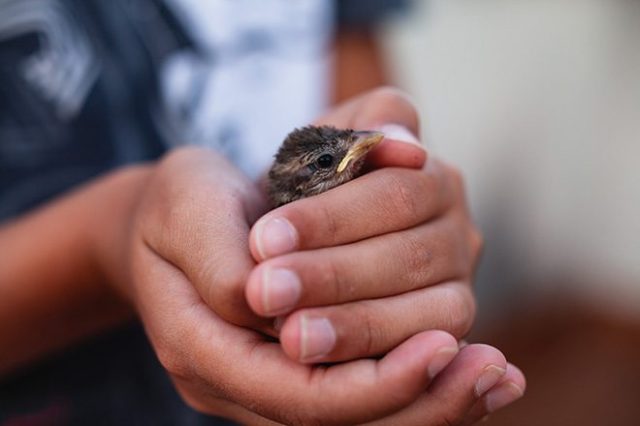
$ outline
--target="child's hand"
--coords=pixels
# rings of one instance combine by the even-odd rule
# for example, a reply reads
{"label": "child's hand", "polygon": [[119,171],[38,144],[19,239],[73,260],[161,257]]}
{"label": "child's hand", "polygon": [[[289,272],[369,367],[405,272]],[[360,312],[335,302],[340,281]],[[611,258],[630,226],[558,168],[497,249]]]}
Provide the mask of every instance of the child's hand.
{"label": "child's hand", "polygon": [[[383,354],[420,331],[437,329],[447,331],[459,339],[467,333],[474,319],[475,305],[471,282],[481,247],[481,239],[469,216],[461,176],[456,170],[431,157],[425,164],[426,152],[415,144],[386,139],[372,155],[370,161],[377,170],[320,195],[291,203],[268,213],[257,222],[251,233],[251,247],[254,257],[262,263],[251,273],[246,293],[250,305],[257,314],[267,317],[282,316],[281,342],[291,358],[303,362],[333,362]],[[372,129],[391,124],[394,131],[401,129],[400,137],[416,140],[418,123],[415,108],[399,92],[384,89],[359,98],[336,109],[320,121],[340,127]]]}
{"label": "child's hand", "polygon": [[[221,156],[209,150],[198,148],[186,148],[172,152],[156,165],[147,183],[135,215],[131,230],[131,257],[138,262],[141,253],[150,253],[181,271],[203,301],[220,317],[234,324],[269,330],[272,322],[261,319],[251,312],[245,301],[243,291],[247,278],[255,263],[249,252],[248,243],[249,230],[254,221],[266,211],[266,202],[256,186],[238,170]],[[145,307],[145,300],[137,297],[139,286],[133,285],[134,302]],[[134,284],[140,282],[140,276],[134,274]],[[134,265],[134,271],[145,272]]]}
{"label": "child's hand", "polygon": [[[186,402],[200,411],[227,416],[243,423],[269,424],[271,420],[288,424],[331,423],[358,423],[375,420],[407,424],[437,424],[476,420],[487,412],[483,399],[498,386],[502,394],[513,383],[524,386],[522,374],[507,364],[500,351],[487,346],[471,345],[458,352],[457,341],[442,330],[418,332],[393,348],[381,359],[352,361],[329,367],[304,365],[289,359],[279,344],[254,331],[233,325],[221,318],[217,311],[249,312],[242,296],[244,281],[255,265],[249,253],[248,238],[251,223],[264,212],[263,199],[255,187],[222,158],[205,150],[185,149],[171,154],[157,166],[148,179],[130,230],[130,287],[121,287],[133,300],[156,352]],[[254,321],[249,314],[243,321]]]}

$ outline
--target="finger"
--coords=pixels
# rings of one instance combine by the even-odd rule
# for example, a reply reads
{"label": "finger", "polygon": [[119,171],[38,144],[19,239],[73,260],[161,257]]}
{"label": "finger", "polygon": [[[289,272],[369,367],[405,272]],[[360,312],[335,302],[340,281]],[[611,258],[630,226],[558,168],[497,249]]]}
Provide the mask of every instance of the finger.
{"label": "finger", "polygon": [[426,163],[428,154],[425,150],[400,140],[392,138],[385,133],[385,138],[377,147],[367,154],[365,164],[363,169],[365,172],[384,167],[401,167],[415,169],[421,169]]}
{"label": "finger", "polygon": [[[321,366],[309,367],[299,374],[298,363],[293,370],[289,359],[278,365],[261,364],[259,373],[253,359],[251,365],[236,363],[231,369],[242,368],[245,382],[235,383],[238,387],[250,380],[261,385],[270,394],[262,399],[251,398],[243,401],[267,417],[279,419],[279,414],[291,409],[304,411],[309,417],[305,420],[285,418],[284,423],[306,424],[312,419],[321,419],[321,423],[355,424],[394,412],[412,403],[423,391],[428,384],[453,358],[458,350],[452,337],[442,332],[432,331],[414,336],[396,348],[379,361],[363,360],[326,367]],[[285,357],[275,343],[266,348],[279,362]],[[281,383],[282,377],[287,377],[288,386],[274,391],[273,383]],[[389,394],[381,393],[379,389],[385,389]]]}
{"label": "finger", "polygon": [[524,375],[515,365],[508,363],[506,373],[498,383],[494,386],[479,400],[474,405],[467,415],[463,424],[467,425],[471,425],[484,418],[488,415],[501,409],[519,399],[523,396],[526,388],[526,380]]}
{"label": "finger", "polygon": [[257,327],[268,327],[267,323],[256,317],[247,306],[244,296],[244,288],[247,278],[255,263],[250,255],[248,246],[249,224],[261,211],[255,207],[262,204],[257,190],[251,191],[251,182],[221,157],[203,149],[183,149],[170,154],[160,165],[152,183],[160,190],[154,192],[156,198],[148,201],[152,208],[141,225],[143,232],[142,238],[160,255],[173,263],[185,273],[204,301],[227,320],[241,325]]}
{"label": "finger", "polygon": [[366,158],[365,171],[383,167],[404,167],[417,169],[421,169],[426,163],[428,154],[416,136],[412,131],[400,124],[386,124],[372,129],[383,133],[386,138],[368,154]]}
{"label": "finger", "polygon": [[270,212],[258,220],[251,230],[250,245],[253,256],[259,261],[300,249],[304,250],[338,245],[361,240],[369,237],[412,227],[440,214],[452,203],[454,194],[446,173],[438,161],[431,161],[424,171],[390,168],[381,169],[314,197],[304,199],[288,204]]}
{"label": "finger", "polygon": [[387,298],[362,301],[327,307],[303,309],[295,312],[284,320],[280,334],[280,340],[284,350],[290,358],[304,363],[335,362],[379,355],[391,349],[410,336],[425,330],[443,330],[457,337],[465,335],[472,324],[475,313],[475,302],[468,282],[449,282],[435,286],[422,289]]}
{"label": "finger", "polygon": [[287,424],[303,424],[320,419],[325,423],[359,423],[395,412],[415,401],[434,377],[445,368],[458,351],[457,341],[449,334],[439,331],[424,332],[412,337],[378,360],[362,360],[330,366],[309,367],[292,361],[283,353],[279,344],[262,340],[260,335],[222,321],[204,304],[182,273],[170,264],[164,262],[146,247],[142,247],[141,261],[136,266],[134,274],[146,284],[139,286],[138,300],[143,301],[140,311],[147,330],[161,362],[173,376],[192,381],[198,378],[209,384],[207,393],[198,398],[221,398],[233,401],[262,416]]}
{"label": "finger", "polygon": [[450,214],[428,223],[405,231],[391,233],[351,244],[329,248],[297,252],[270,259],[258,265],[249,276],[245,293],[250,306],[258,314],[264,316],[284,315],[296,308],[337,304],[359,300],[392,296],[441,282],[470,275],[472,252],[467,240],[466,221],[458,219],[456,214]]}
{"label": "finger", "polygon": [[496,349],[490,346],[474,344],[464,348],[458,355],[434,381],[427,390],[414,404],[402,411],[372,424],[432,425],[458,425],[465,420],[468,412],[487,391],[502,379],[505,374],[507,364],[503,355]]}

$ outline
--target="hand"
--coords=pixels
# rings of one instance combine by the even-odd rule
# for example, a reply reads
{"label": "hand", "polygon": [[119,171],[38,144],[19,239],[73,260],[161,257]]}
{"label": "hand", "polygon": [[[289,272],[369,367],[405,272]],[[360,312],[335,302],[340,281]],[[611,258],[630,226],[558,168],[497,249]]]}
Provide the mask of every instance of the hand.
{"label": "hand", "polygon": [[[421,332],[406,340],[379,360],[358,360],[328,367],[303,365],[289,359],[278,344],[260,334],[224,321],[206,301],[206,296],[216,299],[216,283],[228,281],[227,271],[242,277],[254,267],[247,245],[250,223],[263,212],[262,198],[257,190],[231,166],[219,157],[203,150],[189,149],[171,154],[153,171],[137,210],[135,221],[128,232],[131,236],[131,248],[127,254],[133,261],[130,274],[133,285],[129,291],[157,354],[185,400],[199,411],[226,416],[243,423],[262,424],[356,423],[383,419],[390,422],[433,424],[476,420],[487,412],[484,399],[495,391],[495,383],[524,383],[521,374],[507,366],[503,356],[495,349],[480,345],[467,346],[456,358],[458,347],[454,337],[440,331]],[[224,285],[224,290],[235,287]]]}
{"label": "hand", "polygon": [[[251,274],[246,291],[247,300],[255,312],[266,317],[277,317],[283,348],[292,359],[307,363],[342,361],[383,354],[405,341],[428,330],[442,329],[459,338],[466,334],[473,320],[475,309],[471,281],[481,248],[481,237],[469,218],[460,172],[432,158],[425,165],[426,153],[415,146],[400,141],[414,139],[418,132],[417,113],[405,97],[394,90],[382,89],[361,97],[336,109],[317,123],[362,129],[374,129],[386,124],[395,134],[369,156],[370,166],[378,170],[318,196],[288,204],[263,216],[251,230],[251,248],[254,258],[261,263]],[[465,421],[476,419],[519,398],[525,389],[525,378],[515,366],[507,364],[506,373],[487,395],[472,408]],[[424,416],[431,410],[439,411],[452,425],[465,416],[465,409],[441,403],[434,408],[432,398],[423,397],[393,420],[405,424],[430,424]],[[444,389],[455,374],[478,377],[483,368],[482,349],[502,357],[496,349],[473,345],[464,349],[441,376]],[[450,395],[470,395],[462,379],[458,387],[449,388]],[[441,388],[435,383],[428,391],[438,393]]]}
{"label": "hand", "polygon": [[[355,180],[320,195],[291,203],[268,213],[257,222],[251,232],[251,248],[254,258],[262,263],[252,271],[246,290],[248,303],[257,314],[267,317],[280,317],[281,339],[284,349],[292,359],[308,363],[340,361],[383,354],[420,331],[437,329],[447,331],[459,339],[467,333],[473,321],[475,306],[471,283],[474,270],[480,251],[481,239],[469,216],[460,173],[432,157],[425,165],[426,152],[417,145],[387,138],[370,157],[371,166],[378,169]],[[399,92],[383,89],[361,97],[334,110],[319,122],[358,129],[374,129],[388,124],[405,139],[414,139],[418,131],[417,115],[413,106]]]}
{"label": "hand", "polygon": [[[241,325],[250,325],[257,329],[271,329],[271,323],[261,319],[251,312],[244,299],[243,289],[249,274],[255,264],[249,253],[248,238],[250,226],[267,210],[266,201],[255,185],[238,170],[221,156],[208,150],[196,148],[187,148],[174,151],[156,166],[146,185],[144,195],[139,203],[132,226],[127,232],[132,235],[133,254],[137,254],[136,248],[145,247],[164,261],[173,265],[183,272],[200,297],[217,315],[230,322]],[[140,286],[134,285],[134,299],[144,307],[146,302],[136,296]]]}

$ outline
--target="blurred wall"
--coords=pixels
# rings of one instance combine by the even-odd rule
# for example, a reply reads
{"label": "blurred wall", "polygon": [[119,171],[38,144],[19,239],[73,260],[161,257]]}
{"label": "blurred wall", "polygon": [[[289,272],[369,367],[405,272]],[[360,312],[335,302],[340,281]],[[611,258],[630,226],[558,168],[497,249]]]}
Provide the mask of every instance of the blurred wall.
{"label": "blurred wall", "polygon": [[512,301],[566,294],[588,301],[597,307],[640,317],[640,224],[640,0],[418,0],[411,15],[388,25],[384,39],[399,84],[413,94],[425,117],[423,125],[424,138],[433,151],[461,167],[466,175],[473,212],[486,237],[487,245],[478,283],[482,319],[519,304]]}

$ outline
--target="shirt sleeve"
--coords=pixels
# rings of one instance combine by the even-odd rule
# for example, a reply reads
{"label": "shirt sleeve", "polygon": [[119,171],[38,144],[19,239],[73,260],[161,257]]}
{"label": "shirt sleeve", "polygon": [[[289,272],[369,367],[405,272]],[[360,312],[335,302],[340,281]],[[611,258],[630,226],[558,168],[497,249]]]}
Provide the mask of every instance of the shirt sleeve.
{"label": "shirt sleeve", "polygon": [[344,27],[366,27],[374,25],[386,18],[387,16],[410,9],[411,4],[411,0],[337,0],[336,10],[338,25]]}

